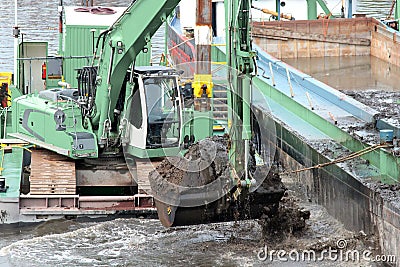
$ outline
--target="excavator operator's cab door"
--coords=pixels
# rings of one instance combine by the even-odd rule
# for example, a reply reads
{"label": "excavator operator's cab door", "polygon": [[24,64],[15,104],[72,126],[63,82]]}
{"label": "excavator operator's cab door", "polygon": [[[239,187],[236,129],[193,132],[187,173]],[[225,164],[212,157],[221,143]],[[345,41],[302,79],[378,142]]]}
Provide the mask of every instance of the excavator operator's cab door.
{"label": "excavator operator's cab door", "polygon": [[142,153],[151,150],[161,150],[157,153],[149,153],[149,155],[167,156],[162,153],[170,148],[180,148],[182,117],[182,106],[180,92],[178,85],[178,76],[173,69],[158,67],[141,67],[135,70],[135,85],[132,91],[131,102],[129,113],[129,143],[137,157],[146,157]]}

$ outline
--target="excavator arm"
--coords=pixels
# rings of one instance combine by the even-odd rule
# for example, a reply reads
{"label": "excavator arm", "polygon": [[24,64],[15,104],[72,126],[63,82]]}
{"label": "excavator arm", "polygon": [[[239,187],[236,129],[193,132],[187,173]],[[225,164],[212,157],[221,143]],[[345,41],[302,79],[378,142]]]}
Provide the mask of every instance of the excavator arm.
{"label": "excavator arm", "polygon": [[[201,141],[189,148],[183,159],[176,159],[164,163],[163,168],[158,168],[150,174],[150,182],[156,197],[156,203],[158,215],[162,224],[167,227],[184,225],[256,218],[260,218],[263,213],[262,207],[267,207],[271,212],[275,212],[279,202],[284,192],[284,187],[278,178],[269,191],[261,187],[255,188],[270,174],[266,168],[258,169],[251,161],[251,154],[250,150],[253,131],[251,107],[252,81],[256,68],[255,53],[252,49],[250,20],[251,0],[225,0],[227,79],[228,120],[229,134],[223,138],[214,136]],[[215,145],[215,153],[209,148]],[[208,156],[215,154],[214,158]],[[261,176],[252,175],[257,173]]]}
{"label": "excavator arm", "polygon": [[246,180],[249,181],[248,172],[249,144],[251,137],[250,111],[251,97],[251,78],[255,70],[255,52],[252,51],[250,30],[250,22],[251,0],[225,0],[226,24],[226,35],[228,74],[229,87],[228,94],[228,105],[231,111],[229,115],[228,124],[237,126],[241,125],[241,127],[231,127],[230,134],[233,141],[230,153],[231,162],[234,164],[236,171],[240,170],[244,170]]}

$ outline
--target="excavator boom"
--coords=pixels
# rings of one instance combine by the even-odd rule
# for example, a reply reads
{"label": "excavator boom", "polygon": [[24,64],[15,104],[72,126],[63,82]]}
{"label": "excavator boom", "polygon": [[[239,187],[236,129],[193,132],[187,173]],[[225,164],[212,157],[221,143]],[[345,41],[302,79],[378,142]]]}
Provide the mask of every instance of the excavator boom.
{"label": "excavator boom", "polygon": [[121,16],[107,31],[104,42],[108,49],[102,49],[100,53],[98,62],[97,85],[97,90],[95,103],[97,111],[92,120],[92,125],[98,125],[98,132],[97,134],[100,145],[106,143],[106,132],[110,130],[109,126],[113,111],[117,102],[126,73],[129,67],[135,60],[140,51],[146,48],[150,42],[151,38],[168,16],[178,4],[180,0],[134,0],[131,4]]}

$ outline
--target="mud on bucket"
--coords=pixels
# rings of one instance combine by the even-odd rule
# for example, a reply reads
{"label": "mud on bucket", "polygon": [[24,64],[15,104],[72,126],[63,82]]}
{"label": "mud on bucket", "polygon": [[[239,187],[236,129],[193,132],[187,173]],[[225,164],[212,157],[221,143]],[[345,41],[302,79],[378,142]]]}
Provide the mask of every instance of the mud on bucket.
{"label": "mud on bucket", "polygon": [[393,130],[387,129],[382,129],[384,130],[380,130],[380,144],[391,143],[393,142]]}

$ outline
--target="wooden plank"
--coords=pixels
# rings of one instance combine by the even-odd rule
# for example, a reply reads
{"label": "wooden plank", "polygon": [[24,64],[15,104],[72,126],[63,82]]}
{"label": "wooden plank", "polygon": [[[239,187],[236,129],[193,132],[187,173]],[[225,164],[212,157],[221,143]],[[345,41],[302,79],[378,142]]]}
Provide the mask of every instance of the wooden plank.
{"label": "wooden plank", "polygon": [[76,179],[75,162],[72,160],[66,157],[47,150],[33,150],[32,153],[31,172],[30,179],[30,194],[76,194]]}
{"label": "wooden plank", "polygon": [[45,185],[41,184],[43,185],[31,185],[31,189],[53,189],[51,190],[60,189],[71,189],[75,190],[75,187],[72,185],[60,184],[62,185],[54,184]]}
{"label": "wooden plank", "polygon": [[36,188],[68,188],[75,189],[76,187],[74,185],[70,184],[63,184],[53,183],[51,184],[35,184],[30,186],[31,189]]}
{"label": "wooden plank", "polygon": [[31,195],[40,195],[55,194],[60,195],[64,194],[68,194],[69,195],[74,194],[75,190],[33,190],[35,191],[31,192]]}
{"label": "wooden plank", "polygon": [[54,184],[37,184],[31,185],[31,188],[73,188],[71,189],[75,188],[75,186],[71,184],[58,184],[52,183]]}
{"label": "wooden plank", "polygon": [[68,187],[64,185],[60,185],[59,187],[53,186],[45,186],[41,185],[43,186],[35,186],[30,189],[35,190],[48,190],[46,189],[53,190],[73,190],[74,192],[75,188],[76,187]]}
{"label": "wooden plank", "polygon": [[150,183],[148,178],[151,171],[155,170],[155,168],[161,163],[161,159],[160,161],[155,161],[149,162],[151,161],[146,161],[136,160],[136,166],[137,180],[139,193],[146,193],[151,194],[151,188]]}
{"label": "wooden plank", "polygon": [[36,192],[41,191],[43,195],[44,194],[52,194],[56,192],[67,192],[70,194],[74,194],[76,190],[76,188],[57,187],[36,187],[38,188],[32,187],[30,191],[31,194],[36,194]]}

